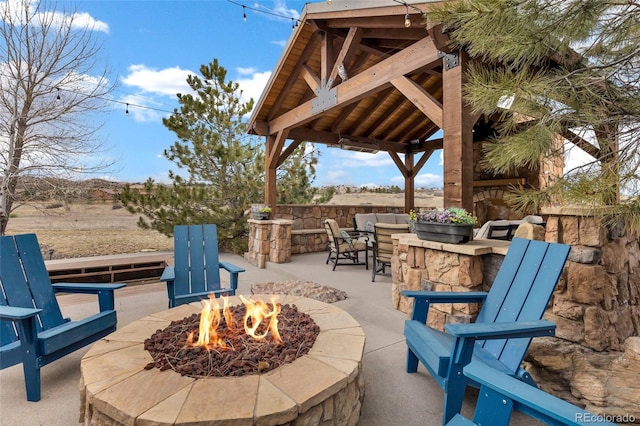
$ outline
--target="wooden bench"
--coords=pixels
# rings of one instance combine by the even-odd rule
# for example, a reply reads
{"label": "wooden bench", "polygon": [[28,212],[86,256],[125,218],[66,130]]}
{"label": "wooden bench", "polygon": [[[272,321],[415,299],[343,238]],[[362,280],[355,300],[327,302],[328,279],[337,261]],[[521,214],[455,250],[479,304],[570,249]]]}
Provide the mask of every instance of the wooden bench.
{"label": "wooden bench", "polygon": [[51,282],[87,282],[105,283],[138,281],[145,279],[159,279],[163,271],[173,256],[173,252],[143,252],[137,253],[51,260],[45,262]]}
{"label": "wooden bench", "polygon": [[508,426],[513,409],[519,411],[546,424],[579,426],[589,423],[596,423],[600,425],[614,425],[602,416],[597,415],[571,404],[541,390],[490,367],[482,362],[472,362],[464,368],[464,375],[481,386],[474,415],[473,421],[465,418],[461,414],[457,414],[446,426],[470,426],[481,425]]}

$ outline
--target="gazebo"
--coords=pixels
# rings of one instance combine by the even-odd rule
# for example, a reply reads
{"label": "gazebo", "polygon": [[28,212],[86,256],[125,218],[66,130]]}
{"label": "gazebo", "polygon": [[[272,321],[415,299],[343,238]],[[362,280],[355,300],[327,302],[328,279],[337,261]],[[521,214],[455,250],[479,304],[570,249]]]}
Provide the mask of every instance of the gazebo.
{"label": "gazebo", "polygon": [[[266,137],[266,159],[265,202],[274,209],[276,202],[276,169],[301,142],[306,141],[352,150],[367,152],[385,151],[393,160],[405,181],[405,211],[414,207],[414,178],[435,150],[443,149],[444,167],[444,204],[473,210],[474,166],[473,142],[483,138],[491,127],[491,118],[471,115],[462,98],[462,91],[468,59],[465,52],[449,50],[441,26],[426,27],[423,14],[434,2],[410,0],[403,2],[388,0],[342,0],[307,4],[300,17],[301,24],[294,31],[249,121],[249,133]],[[502,185],[518,181],[503,179]],[[442,129],[443,138],[433,138]]]}

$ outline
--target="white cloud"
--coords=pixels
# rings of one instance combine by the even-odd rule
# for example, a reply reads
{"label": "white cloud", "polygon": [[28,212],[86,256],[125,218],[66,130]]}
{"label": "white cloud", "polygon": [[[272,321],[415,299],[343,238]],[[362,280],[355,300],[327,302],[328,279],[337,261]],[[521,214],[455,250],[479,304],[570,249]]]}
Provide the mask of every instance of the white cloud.
{"label": "white cloud", "polygon": [[97,20],[87,13],[82,12],[78,13],[73,13],[73,27],[81,29],[86,27],[95,31],[100,31],[105,33],[109,33],[109,26],[107,23]]}
{"label": "white cloud", "polygon": [[26,3],[22,0],[9,0],[4,2],[0,2],[0,14],[4,14],[8,9],[13,16],[14,22],[22,22],[25,15],[24,10],[25,5],[30,9],[29,13],[33,18],[34,22],[52,23],[55,26],[69,25],[71,22],[71,28],[76,29],[85,29],[109,33],[109,27],[107,23],[98,20],[87,13],[83,12],[67,14],[53,10],[41,12],[37,12],[38,1],[32,0]]}
{"label": "white cloud", "polygon": [[174,96],[178,93],[185,93],[191,90],[186,81],[188,74],[196,75],[194,72],[177,67],[166,68],[160,70],[148,67],[144,65],[131,65],[128,70],[130,74],[120,79],[124,84],[147,93],[161,95]]}
{"label": "white cloud", "polygon": [[240,75],[251,75],[257,72],[256,68],[254,67],[239,67],[238,66],[237,71]]}
{"label": "white cloud", "polygon": [[340,162],[340,167],[353,168],[357,167],[360,168],[385,167],[395,164],[387,152],[379,152],[375,154],[357,152],[353,152],[346,150],[335,150],[332,154],[335,160]]}
{"label": "white cloud", "polygon": [[275,40],[270,42],[272,44],[274,44],[282,48],[284,48],[286,46],[287,40]]}
{"label": "white cloud", "polygon": [[274,5],[273,12],[279,15],[285,16],[297,20],[300,16],[299,12],[295,9],[291,8],[287,8],[285,0],[276,0]]}
{"label": "white cloud", "polygon": [[255,72],[248,78],[241,78],[236,81],[242,91],[241,100],[243,102],[247,102],[251,97],[257,102],[265,88],[271,75],[271,71],[267,71],[265,72]]}

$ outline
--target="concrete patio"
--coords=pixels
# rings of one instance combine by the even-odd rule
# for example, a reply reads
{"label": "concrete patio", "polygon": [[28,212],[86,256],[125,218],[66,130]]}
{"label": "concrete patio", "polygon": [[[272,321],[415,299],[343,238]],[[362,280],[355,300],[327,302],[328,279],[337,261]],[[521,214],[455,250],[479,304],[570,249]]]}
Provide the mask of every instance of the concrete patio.
{"label": "concrete patio", "polygon": [[[406,351],[403,333],[405,315],[391,307],[391,279],[389,275],[378,275],[375,283],[371,283],[371,271],[362,266],[338,266],[334,272],[326,263],[326,252],[292,256],[291,263],[281,264],[268,263],[266,269],[258,269],[238,256],[223,254],[222,259],[243,267],[247,270],[240,275],[239,294],[250,295],[251,284],[294,280],[311,281],[347,292],[348,298],[335,304],[350,314],[364,329],[366,336],[365,352],[363,356],[363,373],[365,381],[365,397],[359,424],[364,426],[373,425],[440,425],[443,394],[440,388],[421,367],[417,374],[407,374],[404,370]],[[26,401],[21,365],[0,371],[0,425],[69,425],[78,424],[80,402],[78,389],[80,360],[89,348],[84,348],[42,369],[42,400],[36,403]],[[116,292],[116,307],[120,326],[167,308],[167,296],[163,282],[129,286]],[[92,296],[78,295],[60,295],[59,301],[65,315],[78,319],[97,311],[97,303]],[[475,404],[474,391],[468,393],[462,412],[470,416]],[[538,424],[531,419],[515,413],[512,424],[525,425]]]}

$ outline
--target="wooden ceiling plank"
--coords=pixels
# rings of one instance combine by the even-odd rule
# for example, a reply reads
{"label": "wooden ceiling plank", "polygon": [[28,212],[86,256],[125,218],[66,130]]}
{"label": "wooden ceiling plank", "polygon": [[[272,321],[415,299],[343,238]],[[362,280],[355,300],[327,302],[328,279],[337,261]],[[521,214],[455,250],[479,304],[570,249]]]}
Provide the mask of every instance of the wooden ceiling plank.
{"label": "wooden ceiling plank", "polygon": [[393,79],[406,74],[431,62],[437,58],[438,53],[430,38],[425,38],[415,43],[403,50],[371,67],[359,74],[335,87],[337,91],[337,100],[336,104],[322,111],[312,111],[311,102],[307,102],[271,120],[270,125],[271,132],[278,132],[283,129],[301,125],[311,120],[318,114],[325,114],[330,110],[341,108],[390,86],[389,80]]}
{"label": "wooden ceiling plank", "polygon": [[[373,123],[367,127],[367,118],[371,116],[374,111],[387,100],[387,98],[393,93],[393,88],[389,87],[376,95],[376,98],[361,116],[365,118],[361,120],[353,131],[353,133],[357,135],[368,134],[374,134],[376,129],[384,123],[389,118],[389,114],[383,114]],[[394,105],[392,105],[391,110],[395,110]]]}
{"label": "wooden ceiling plank", "polygon": [[412,80],[403,76],[391,80],[391,83],[426,116],[436,125],[441,128],[442,126],[442,104],[435,99],[418,84]]}

